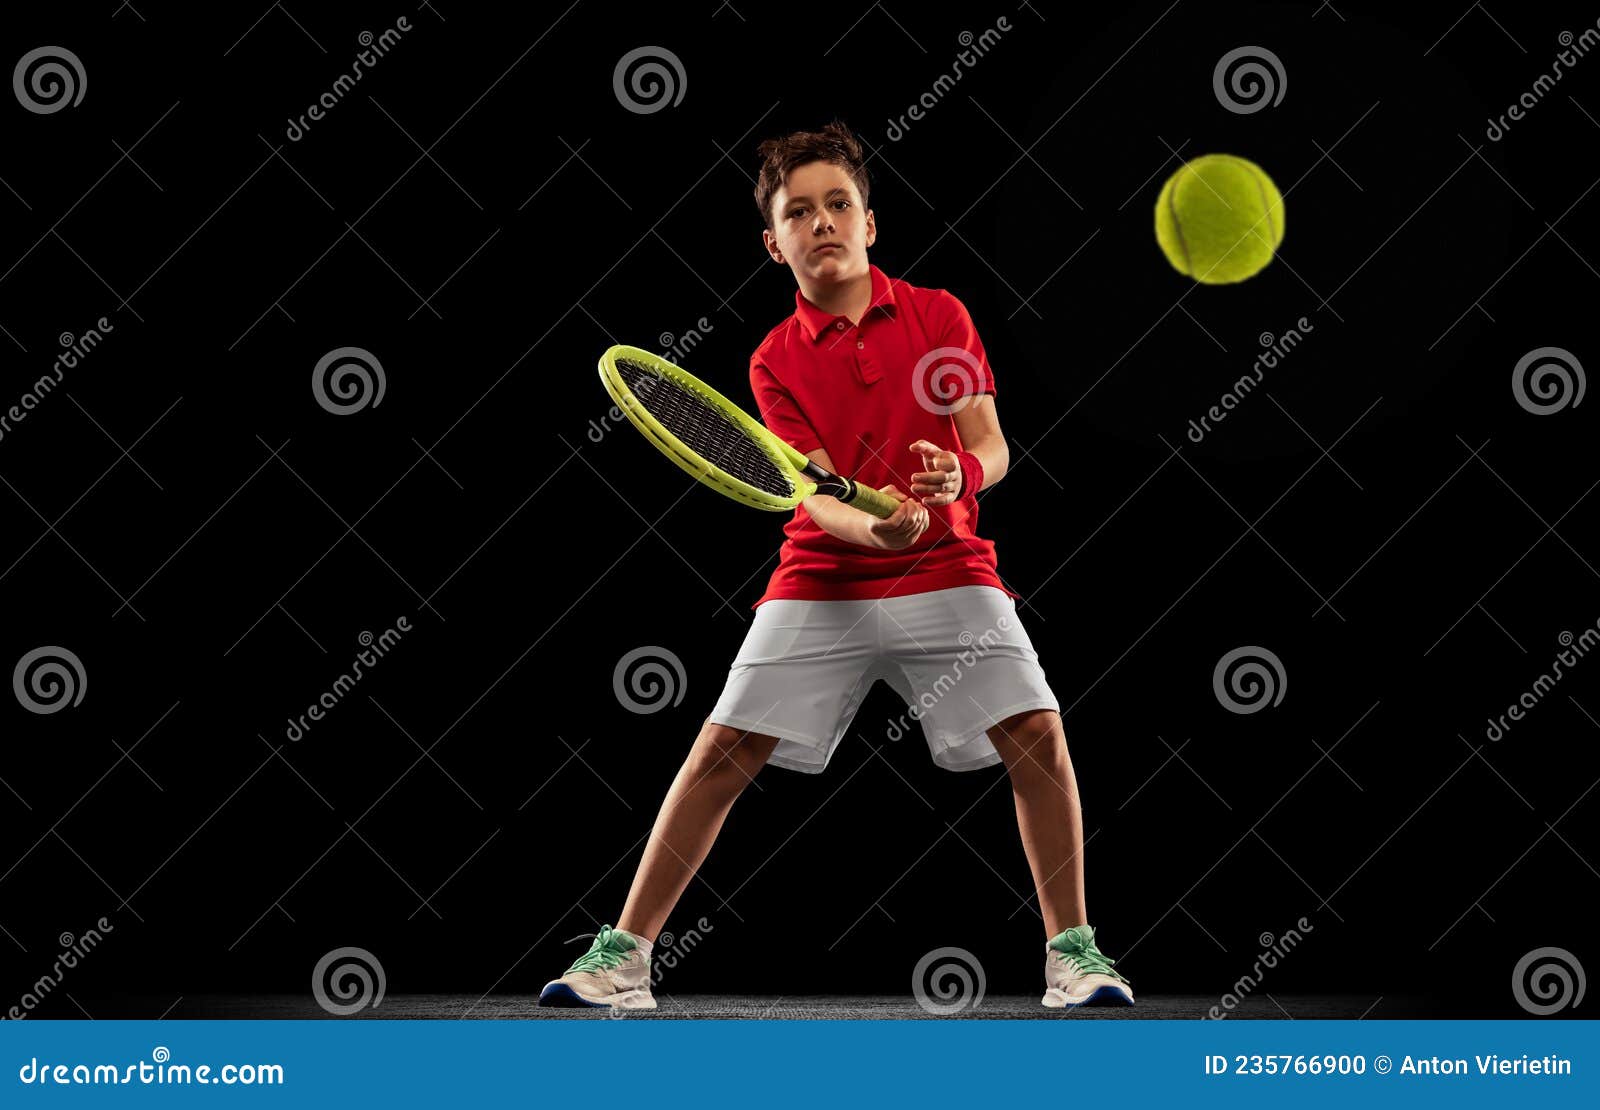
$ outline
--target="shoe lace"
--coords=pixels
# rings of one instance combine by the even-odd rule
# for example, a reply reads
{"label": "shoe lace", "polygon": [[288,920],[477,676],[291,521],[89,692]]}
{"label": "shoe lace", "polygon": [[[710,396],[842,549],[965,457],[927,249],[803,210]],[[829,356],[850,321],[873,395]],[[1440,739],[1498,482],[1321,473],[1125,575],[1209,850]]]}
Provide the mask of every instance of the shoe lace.
{"label": "shoe lace", "polygon": [[602,969],[609,970],[619,966],[631,949],[624,946],[621,938],[611,926],[605,924],[598,933],[578,935],[565,943],[571,943],[592,937],[593,943],[587,952],[578,958],[568,970],[569,974],[575,972],[590,972]]}
{"label": "shoe lace", "polygon": [[1073,962],[1081,973],[1106,975],[1121,982],[1127,982],[1124,976],[1113,969],[1115,961],[1101,953],[1091,941],[1085,945],[1076,946],[1068,951],[1054,950],[1056,957],[1064,962]]}

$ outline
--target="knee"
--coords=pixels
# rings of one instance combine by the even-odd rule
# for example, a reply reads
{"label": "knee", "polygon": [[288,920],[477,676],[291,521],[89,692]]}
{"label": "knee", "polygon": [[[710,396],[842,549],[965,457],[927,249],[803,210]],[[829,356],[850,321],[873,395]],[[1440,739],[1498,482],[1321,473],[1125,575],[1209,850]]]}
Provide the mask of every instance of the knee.
{"label": "knee", "polygon": [[717,775],[722,774],[743,777],[751,775],[763,765],[777,743],[775,738],[707,721],[697,738],[689,758],[699,774]]}
{"label": "knee", "polygon": [[988,731],[991,741],[1002,756],[1009,769],[1016,771],[1047,768],[1066,755],[1064,731],[1060,716],[1056,711],[1039,709],[1021,712],[1004,719]]}

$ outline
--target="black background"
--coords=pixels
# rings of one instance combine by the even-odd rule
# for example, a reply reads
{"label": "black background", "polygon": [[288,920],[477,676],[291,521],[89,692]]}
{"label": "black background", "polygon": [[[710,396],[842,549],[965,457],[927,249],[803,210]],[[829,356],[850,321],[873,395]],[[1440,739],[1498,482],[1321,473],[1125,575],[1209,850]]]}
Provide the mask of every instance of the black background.
{"label": "black background", "polygon": [[[72,49],[88,74],[83,103],[49,115],[1,104],[0,373],[8,406],[102,315],[116,330],[0,443],[0,641],[6,667],[42,644],[70,648],[88,676],[83,703],[45,716],[0,704],[0,924],[7,1007],[102,915],[115,929],[43,1011],[72,1017],[86,998],[307,990],[318,957],[345,944],[374,952],[393,992],[533,993],[582,949],[566,940],[615,919],[658,803],[717,694],[777,554],[781,524],[696,488],[630,431],[594,433],[609,406],[593,364],[613,341],[652,347],[708,324],[687,366],[745,400],[748,352],[794,304],[790,273],[764,259],[751,191],[758,139],[842,117],[869,144],[881,268],[962,297],[986,340],[1014,463],[982,519],[1062,706],[1085,805],[1091,921],[1141,991],[1222,994],[1300,917],[1313,927],[1265,990],[1432,994],[1466,1013],[1513,1011],[1512,966],[1541,945],[1591,956],[1599,699],[1587,661],[1498,743],[1483,731],[1599,613],[1593,402],[1538,417],[1515,402],[1511,370],[1529,350],[1557,345],[1592,366],[1598,60],[1587,59],[1496,143],[1484,133],[1595,13],[1540,5],[1150,5],[927,10],[907,2],[830,8],[402,5],[118,6],[108,2],[10,13],[4,66],[40,44]],[[661,990],[902,993],[917,957],[945,944],[972,950],[996,993],[1036,992],[1043,936],[1002,770],[956,775],[932,767],[919,732],[885,747],[896,699],[878,687],[824,776],[767,770],[744,796],[667,929],[709,928]],[[1277,262],[1245,285],[1200,288],[1169,269],[1152,240],[1151,204],[1178,160],[1214,150],[1251,157],[1286,191],[1287,235]],[[309,380],[321,356],[347,344],[372,351],[387,376],[383,403],[343,417],[318,407]],[[1279,657],[1288,683],[1281,705],[1243,716],[1219,705],[1211,674],[1224,653],[1252,644]],[[1225,110],[1211,86],[1217,58],[1251,44],[1282,59],[1283,101],[1248,115]],[[611,84],[618,58],[652,44],[682,59],[682,102],[645,115],[625,110]],[[682,660],[681,700],[642,716],[618,704],[612,670],[627,652],[653,645]],[[354,661],[359,637],[407,617],[414,629],[324,721],[291,744],[284,729]],[[1186,428],[1301,316],[1315,329],[1255,394],[1197,446]],[[285,129],[400,15],[413,28],[327,116],[291,142]],[[888,128],[1002,15],[1013,29],[896,141]]]}

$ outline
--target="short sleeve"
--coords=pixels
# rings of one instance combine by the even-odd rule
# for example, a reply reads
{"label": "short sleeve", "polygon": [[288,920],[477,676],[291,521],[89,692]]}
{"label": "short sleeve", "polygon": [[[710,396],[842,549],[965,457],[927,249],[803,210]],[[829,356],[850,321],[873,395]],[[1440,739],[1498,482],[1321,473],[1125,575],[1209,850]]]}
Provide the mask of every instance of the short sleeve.
{"label": "short sleeve", "polygon": [[939,359],[944,369],[942,387],[958,387],[958,393],[949,397],[996,393],[994,378],[982,340],[965,305],[947,290],[938,290],[932,304],[932,321],[936,329],[940,347],[953,348],[966,354]]}
{"label": "short sleeve", "polygon": [[768,430],[804,455],[823,447],[820,438],[787,389],[758,357],[753,357],[750,366],[750,384],[757,405],[758,417]]}

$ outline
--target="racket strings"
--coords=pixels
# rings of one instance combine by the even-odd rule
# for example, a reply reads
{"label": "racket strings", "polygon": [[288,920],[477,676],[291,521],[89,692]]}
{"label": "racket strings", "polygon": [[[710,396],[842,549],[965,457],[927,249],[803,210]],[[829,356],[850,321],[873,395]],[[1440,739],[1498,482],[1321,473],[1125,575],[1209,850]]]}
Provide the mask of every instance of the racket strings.
{"label": "racket strings", "polygon": [[735,420],[692,390],[634,361],[618,358],[614,365],[633,395],[654,418],[698,456],[732,476],[764,492],[790,498],[796,490],[788,474],[781,470]]}

